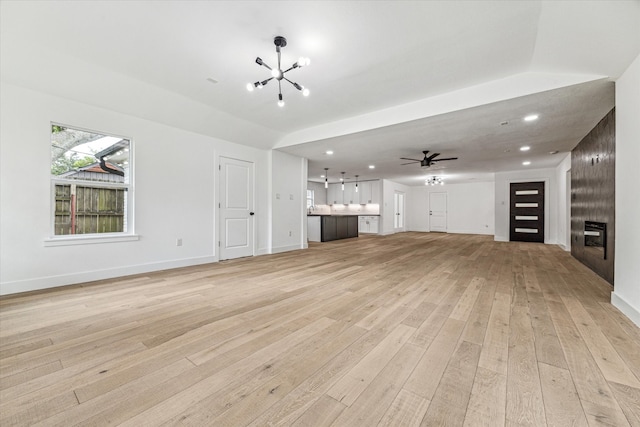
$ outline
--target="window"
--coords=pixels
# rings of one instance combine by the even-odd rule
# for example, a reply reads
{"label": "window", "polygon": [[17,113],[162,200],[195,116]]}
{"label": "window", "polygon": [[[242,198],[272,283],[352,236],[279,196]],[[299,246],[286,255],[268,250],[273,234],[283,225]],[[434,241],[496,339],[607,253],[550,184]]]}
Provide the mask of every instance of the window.
{"label": "window", "polygon": [[309,209],[313,207],[314,205],[314,190],[307,190],[307,209]]}
{"label": "window", "polygon": [[96,235],[131,234],[132,230],[131,143],[129,139],[86,130],[72,128],[57,124],[51,124],[51,133],[52,230],[54,236]]}

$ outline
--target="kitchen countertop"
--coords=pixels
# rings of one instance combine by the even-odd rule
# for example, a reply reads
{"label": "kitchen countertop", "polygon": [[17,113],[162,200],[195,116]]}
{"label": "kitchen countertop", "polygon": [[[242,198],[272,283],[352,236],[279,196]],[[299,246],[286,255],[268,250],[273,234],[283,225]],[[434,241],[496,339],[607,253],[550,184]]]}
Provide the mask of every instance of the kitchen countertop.
{"label": "kitchen countertop", "polygon": [[351,216],[381,216],[378,214],[359,214],[355,213],[357,214],[307,214],[307,216],[338,216],[342,217]]}

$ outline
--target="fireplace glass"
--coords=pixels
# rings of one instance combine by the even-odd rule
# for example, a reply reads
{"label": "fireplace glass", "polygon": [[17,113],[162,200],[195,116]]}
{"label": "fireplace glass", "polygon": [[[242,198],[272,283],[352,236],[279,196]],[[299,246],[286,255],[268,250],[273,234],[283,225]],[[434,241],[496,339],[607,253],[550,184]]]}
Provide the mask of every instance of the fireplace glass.
{"label": "fireplace glass", "polygon": [[591,221],[585,221],[584,228],[584,240],[585,250],[603,257],[605,260],[607,255],[606,246],[606,223]]}

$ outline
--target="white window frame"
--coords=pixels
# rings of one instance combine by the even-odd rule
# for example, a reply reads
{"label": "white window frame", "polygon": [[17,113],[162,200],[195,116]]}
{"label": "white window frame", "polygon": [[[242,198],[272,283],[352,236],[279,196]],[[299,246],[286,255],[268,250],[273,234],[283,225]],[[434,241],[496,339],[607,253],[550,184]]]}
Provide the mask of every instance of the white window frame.
{"label": "white window frame", "polygon": [[[309,209],[315,206],[315,194],[314,190],[310,189],[307,189],[307,198],[306,196],[307,202],[307,209]],[[309,200],[311,201],[311,205],[309,205]],[[308,196],[311,195],[311,197]]]}
{"label": "white window frame", "polygon": [[[135,162],[134,149],[135,145],[132,138],[109,132],[97,131],[76,126],[63,124],[52,121],[49,126],[49,135],[51,135],[51,126],[58,126],[123,139],[129,141],[129,162],[128,183],[119,184],[115,183],[77,179],[64,179],[51,176],[50,181],[50,207],[49,211],[50,229],[50,237],[44,240],[44,247],[120,242],[139,240],[139,236],[135,234],[134,179]],[[102,188],[124,188],[126,196],[126,207],[125,222],[128,230],[122,232],[61,235],[55,235],[56,184],[68,185],[73,184]]]}

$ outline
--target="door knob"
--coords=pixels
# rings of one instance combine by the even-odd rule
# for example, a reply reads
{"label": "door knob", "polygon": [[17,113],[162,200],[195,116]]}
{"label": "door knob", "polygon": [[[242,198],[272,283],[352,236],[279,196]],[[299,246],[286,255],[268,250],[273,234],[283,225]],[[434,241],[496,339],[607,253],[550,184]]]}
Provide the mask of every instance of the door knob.
{"label": "door knob", "polygon": [[254,212],[250,212],[250,214],[252,217],[255,213]]}

